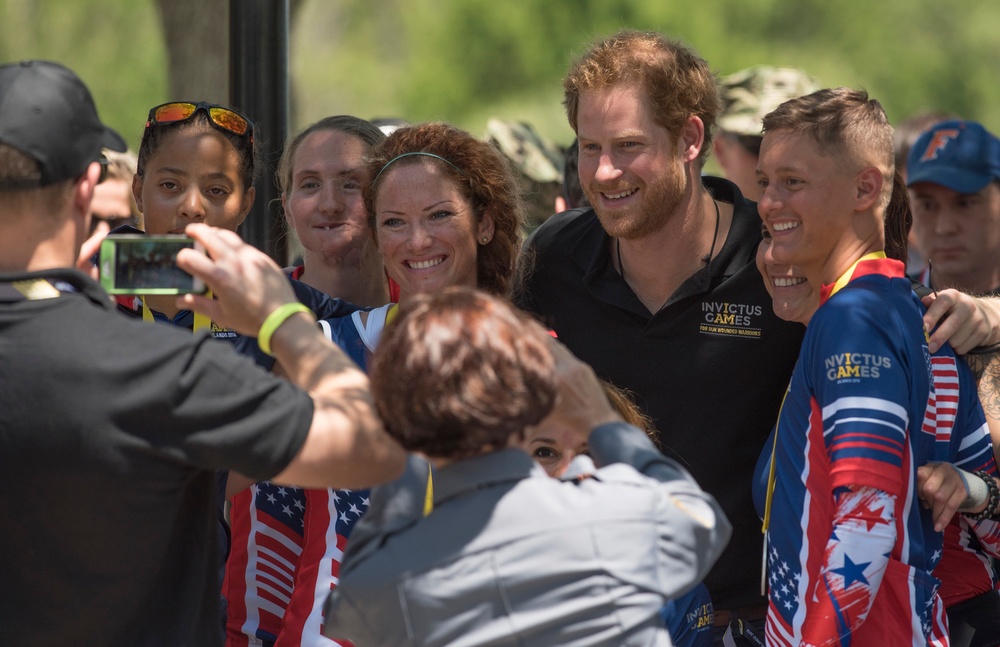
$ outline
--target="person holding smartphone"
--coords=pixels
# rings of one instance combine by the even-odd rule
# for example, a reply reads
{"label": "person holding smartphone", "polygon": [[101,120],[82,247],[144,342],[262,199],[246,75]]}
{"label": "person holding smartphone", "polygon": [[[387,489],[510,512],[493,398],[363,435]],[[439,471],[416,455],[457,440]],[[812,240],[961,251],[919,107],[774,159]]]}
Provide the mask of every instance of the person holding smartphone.
{"label": "person holding smartphone", "polygon": [[[132,190],[138,209],[142,212],[146,236],[152,238],[182,234],[189,223],[202,223],[234,232],[246,217],[254,202],[255,126],[249,118],[232,108],[203,102],[174,101],[155,106],[149,111],[138,152],[136,173],[132,181]],[[237,351],[251,358],[268,371],[274,367],[274,359],[262,352],[253,336],[248,337],[179,305],[171,294],[148,294],[118,296],[119,309],[126,314],[148,322],[167,323],[190,331],[209,330],[213,337],[231,342]],[[357,306],[335,299],[297,282],[293,282],[297,300],[305,304],[318,317],[338,317],[351,313]],[[225,517],[225,503],[231,474],[223,470],[217,476],[218,549],[221,562],[227,560],[231,546],[231,532]]]}
{"label": "person holding smartphone", "polygon": [[89,239],[91,198],[100,173],[101,146],[124,151],[124,140],[100,122],[89,90],[71,70],[52,62],[30,61],[0,66],[0,266],[0,468],[24,496],[3,497],[0,514],[18,521],[6,526],[0,569],[0,625],[9,644],[220,645],[218,594],[211,575],[218,567],[213,540],[213,489],[216,469],[234,469],[258,479],[314,487],[366,487],[398,477],[403,465],[403,450],[386,435],[373,408],[366,376],[324,338],[278,266],[233,233],[196,222],[183,230],[203,244],[209,255],[181,252],[177,264],[206,282],[215,299],[187,294],[175,307],[202,310],[211,320],[253,338],[284,367],[288,380],[274,378],[200,331],[193,335],[167,327],[144,326],[120,316],[98,284],[78,267],[87,267],[97,244]]}

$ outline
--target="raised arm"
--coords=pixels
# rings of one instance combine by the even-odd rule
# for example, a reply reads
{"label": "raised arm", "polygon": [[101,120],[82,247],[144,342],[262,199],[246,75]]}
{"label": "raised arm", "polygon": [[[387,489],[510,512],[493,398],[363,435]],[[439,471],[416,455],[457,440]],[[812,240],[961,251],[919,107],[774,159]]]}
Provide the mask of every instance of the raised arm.
{"label": "raised arm", "polygon": [[[402,474],[405,452],[384,431],[373,406],[366,376],[354,363],[324,337],[309,312],[295,312],[282,321],[271,335],[270,348],[292,383],[309,393],[314,403],[314,414],[306,441],[296,457],[273,481],[307,487],[359,488],[389,481]],[[187,227],[187,233],[202,243],[208,256],[186,249],[178,256],[178,266],[202,279],[215,295],[214,299],[186,294],[177,301],[180,306],[207,314],[215,321],[248,336],[258,337],[267,317],[286,304],[297,303],[294,293],[280,268],[267,256],[243,242],[235,233],[198,224]]]}

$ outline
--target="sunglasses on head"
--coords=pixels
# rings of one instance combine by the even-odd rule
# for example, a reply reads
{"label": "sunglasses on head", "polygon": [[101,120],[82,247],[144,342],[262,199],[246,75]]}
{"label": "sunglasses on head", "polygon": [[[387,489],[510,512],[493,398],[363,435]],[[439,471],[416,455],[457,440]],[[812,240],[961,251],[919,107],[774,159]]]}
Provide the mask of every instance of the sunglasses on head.
{"label": "sunglasses on head", "polygon": [[253,140],[253,123],[239,113],[229,108],[203,102],[171,102],[154,107],[150,110],[146,125],[146,130],[154,125],[172,124],[187,121],[196,115],[199,111],[204,110],[212,124],[216,127],[239,136],[246,136]]}

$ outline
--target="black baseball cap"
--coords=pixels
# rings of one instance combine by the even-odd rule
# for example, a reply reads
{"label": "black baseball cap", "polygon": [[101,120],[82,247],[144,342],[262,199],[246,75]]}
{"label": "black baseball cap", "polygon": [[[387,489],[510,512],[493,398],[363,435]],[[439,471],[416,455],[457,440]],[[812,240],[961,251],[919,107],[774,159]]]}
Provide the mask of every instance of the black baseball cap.
{"label": "black baseball cap", "polygon": [[91,93],[77,75],[64,66],[48,61],[30,60],[0,66],[0,143],[8,145],[33,158],[41,168],[41,180],[31,186],[45,186],[80,176],[91,162],[99,160],[102,148],[123,152],[128,148],[121,136],[100,122]]}

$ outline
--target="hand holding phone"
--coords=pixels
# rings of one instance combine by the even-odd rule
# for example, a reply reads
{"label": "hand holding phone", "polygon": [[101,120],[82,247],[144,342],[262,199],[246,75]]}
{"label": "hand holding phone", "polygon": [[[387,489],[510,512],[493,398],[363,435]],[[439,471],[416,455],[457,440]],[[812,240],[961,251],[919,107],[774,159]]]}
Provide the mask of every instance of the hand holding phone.
{"label": "hand holding phone", "polygon": [[108,294],[166,295],[199,294],[206,292],[204,283],[178,267],[176,261],[177,254],[181,249],[190,248],[203,252],[202,246],[193,239],[183,235],[171,235],[151,236],[136,234],[108,235],[101,243],[99,261],[100,282]]}
{"label": "hand holding phone", "polygon": [[267,255],[242,241],[235,232],[211,227],[202,223],[189,224],[186,231],[202,244],[208,254],[182,253],[178,261],[186,270],[205,279],[212,291],[214,298],[190,294],[180,296],[177,301],[177,307],[192,310],[209,316],[212,321],[245,335],[256,337],[267,316],[280,306],[297,300],[289,279],[278,265]]}

